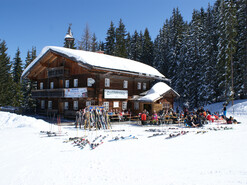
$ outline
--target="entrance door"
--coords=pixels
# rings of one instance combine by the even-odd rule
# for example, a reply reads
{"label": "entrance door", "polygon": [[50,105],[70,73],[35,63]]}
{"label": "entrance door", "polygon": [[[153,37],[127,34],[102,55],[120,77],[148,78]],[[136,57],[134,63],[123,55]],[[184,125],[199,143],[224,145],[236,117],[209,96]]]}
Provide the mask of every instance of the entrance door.
{"label": "entrance door", "polygon": [[63,80],[61,78],[59,81],[59,87],[62,88],[63,88]]}
{"label": "entrance door", "polygon": [[63,102],[59,102],[59,108],[58,106],[59,114],[63,114],[64,107],[64,103]]}
{"label": "entrance door", "polygon": [[145,109],[150,113],[148,114],[152,115],[152,105],[150,104],[144,104],[143,106],[143,110]]}

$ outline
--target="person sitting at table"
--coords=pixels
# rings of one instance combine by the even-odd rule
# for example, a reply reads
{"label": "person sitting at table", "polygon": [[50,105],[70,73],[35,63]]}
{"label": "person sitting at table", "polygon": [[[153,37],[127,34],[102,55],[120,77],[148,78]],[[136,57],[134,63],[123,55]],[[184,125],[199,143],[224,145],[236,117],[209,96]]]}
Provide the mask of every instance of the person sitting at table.
{"label": "person sitting at table", "polygon": [[152,116],[152,123],[154,124],[158,124],[158,116],[155,110],[154,111],[154,112]]}
{"label": "person sitting at table", "polygon": [[109,112],[108,110],[108,115],[111,115],[109,116],[113,115],[113,113],[112,108]]}
{"label": "person sitting at table", "polygon": [[147,116],[146,109],[144,109],[143,113],[141,115],[141,121],[142,125],[145,125],[147,120]]}
{"label": "person sitting at table", "polygon": [[123,121],[123,114],[125,113],[120,111],[118,114],[120,122],[122,119]]}

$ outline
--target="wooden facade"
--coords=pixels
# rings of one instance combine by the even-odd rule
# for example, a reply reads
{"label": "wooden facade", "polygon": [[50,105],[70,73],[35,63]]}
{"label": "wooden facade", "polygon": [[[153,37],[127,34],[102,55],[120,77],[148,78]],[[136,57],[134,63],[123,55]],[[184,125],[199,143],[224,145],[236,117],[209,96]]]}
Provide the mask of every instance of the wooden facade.
{"label": "wooden facade", "polygon": [[[116,70],[93,67],[76,61],[73,57],[68,57],[62,53],[58,53],[51,50],[42,55],[36,64],[32,66],[23,74],[22,78],[28,78],[33,81],[37,82],[37,89],[32,91],[32,95],[37,101],[37,112],[41,114],[57,114],[62,115],[65,117],[74,117],[76,111],[90,105],[96,105],[105,106],[107,110],[118,111],[122,111],[130,109],[131,111],[136,113],[140,112],[142,107],[135,107],[135,101],[129,101],[136,95],[138,95],[150,89],[152,82],[157,79],[153,76],[145,76],[131,73],[123,72]],[[168,101],[173,105],[173,99],[162,100],[163,101]]]}

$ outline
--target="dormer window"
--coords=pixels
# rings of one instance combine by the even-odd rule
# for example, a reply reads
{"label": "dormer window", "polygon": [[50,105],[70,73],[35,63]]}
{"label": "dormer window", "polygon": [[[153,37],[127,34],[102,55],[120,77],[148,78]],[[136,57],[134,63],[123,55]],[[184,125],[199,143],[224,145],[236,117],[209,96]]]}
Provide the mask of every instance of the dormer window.
{"label": "dormer window", "polygon": [[140,90],[141,90],[141,82],[138,82],[137,85],[137,89]]}
{"label": "dormer window", "polygon": [[105,87],[110,87],[110,79],[109,78],[105,78]]}
{"label": "dormer window", "polygon": [[128,81],[126,80],[124,80],[123,84],[123,88],[128,88]]}
{"label": "dormer window", "polygon": [[146,90],[146,86],[147,87],[145,82],[144,84],[143,82],[143,90]]}

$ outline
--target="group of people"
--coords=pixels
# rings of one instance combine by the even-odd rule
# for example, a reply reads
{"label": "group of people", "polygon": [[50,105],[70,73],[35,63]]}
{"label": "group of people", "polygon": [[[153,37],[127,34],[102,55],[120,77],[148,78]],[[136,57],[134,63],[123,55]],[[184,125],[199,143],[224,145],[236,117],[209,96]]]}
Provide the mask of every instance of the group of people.
{"label": "group of people", "polygon": [[153,124],[155,125],[162,124],[166,121],[166,117],[173,121],[172,122],[172,123],[176,123],[180,120],[184,120],[183,121],[186,126],[193,127],[200,127],[209,122],[212,122],[217,121],[221,123],[232,124],[238,122],[232,118],[234,117],[231,117],[227,118],[226,115],[226,105],[224,105],[223,110],[223,115],[221,115],[217,112],[216,112],[212,114],[208,109],[206,110],[202,107],[198,109],[195,111],[190,112],[186,106],[180,113],[177,107],[176,111],[174,111],[173,110],[173,109],[166,110],[164,109],[159,112],[154,111],[150,116],[149,111],[145,110],[140,114],[140,120],[141,118],[142,125],[149,124]]}
{"label": "group of people", "polygon": [[160,118],[156,111],[154,110],[153,114],[151,116],[150,114],[145,108],[143,112],[139,114],[142,124],[142,125],[149,124],[155,124],[153,125],[159,124],[159,119],[160,121],[159,117]]}

